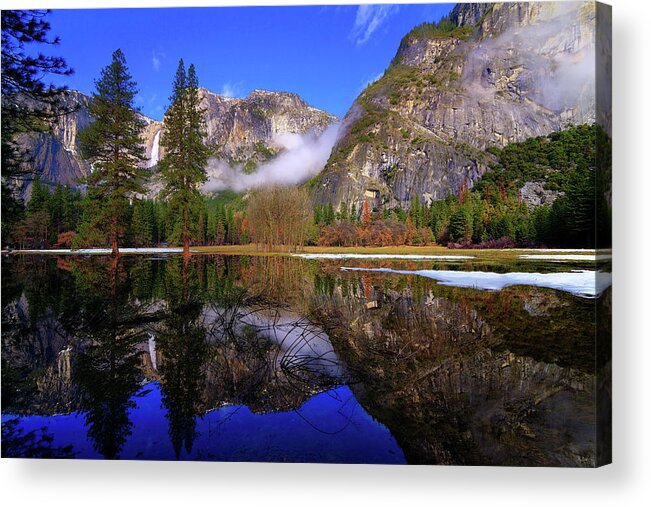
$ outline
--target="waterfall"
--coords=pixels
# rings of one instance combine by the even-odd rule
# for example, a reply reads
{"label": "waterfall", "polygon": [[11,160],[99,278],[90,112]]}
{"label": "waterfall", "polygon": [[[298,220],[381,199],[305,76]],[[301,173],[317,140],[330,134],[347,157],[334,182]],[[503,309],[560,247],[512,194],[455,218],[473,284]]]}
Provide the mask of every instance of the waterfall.
{"label": "waterfall", "polygon": [[159,141],[161,130],[159,130],[155,135],[153,141],[150,158],[149,162],[148,167],[153,167],[158,163],[159,159]]}
{"label": "waterfall", "polygon": [[148,340],[148,350],[153,369],[157,371],[157,362],[156,349],[155,336],[151,333]]}

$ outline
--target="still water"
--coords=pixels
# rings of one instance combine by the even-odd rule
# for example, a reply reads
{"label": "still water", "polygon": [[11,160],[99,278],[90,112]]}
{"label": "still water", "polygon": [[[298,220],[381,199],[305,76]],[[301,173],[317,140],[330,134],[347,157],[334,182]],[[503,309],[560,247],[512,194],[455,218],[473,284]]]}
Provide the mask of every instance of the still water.
{"label": "still water", "polygon": [[[597,357],[594,344],[608,324],[596,318],[610,305],[610,283],[576,284],[576,273],[594,272],[594,266],[553,263],[383,259],[311,259],[284,257],[197,255],[186,262],[179,256],[126,256],[117,261],[101,257],[4,256],[2,264],[2,456],[131,459],[305,462],[593,466],[598,432],[597,372],[607,368],[607,354]],[[503,274],[517,282],[486,287],[467,280],[503,279]],[[558,285],[566,272],[571,283]],[[448,281],[464,278],[459,287]]]}

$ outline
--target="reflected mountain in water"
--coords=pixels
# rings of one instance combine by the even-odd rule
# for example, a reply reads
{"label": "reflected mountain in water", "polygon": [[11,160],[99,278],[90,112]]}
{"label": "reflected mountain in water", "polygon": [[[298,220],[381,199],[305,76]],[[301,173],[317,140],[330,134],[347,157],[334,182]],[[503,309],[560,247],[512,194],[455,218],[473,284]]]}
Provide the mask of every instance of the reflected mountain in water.
{"label": "reflected mountain in water", "polygon": [[[122,459],[178,459],[282,461],[593,466],[597,437],[595,372],[609,365],[594,355],[597,307],[610,304],[610,289],[594,301],[551,289],[522,286],[486,291],[441,285],[429,278],[384,271],[342,271],[336,260],[318,261],[285,257],[195,256],[191,258],[62,258],[27,256],[4,258],[2,284],[2,397],[3,445],[13,445],[11,455],[37,456],[46,443],[75,457]],[[381,266],[396,271],[414,269],[408,262],[383,260]],[[457,265],[452,270],[476,270],[482,267]],[[377,264],[360,261],[355,267],[376,268]],[[436,262],[431,269],[449,268]]]}

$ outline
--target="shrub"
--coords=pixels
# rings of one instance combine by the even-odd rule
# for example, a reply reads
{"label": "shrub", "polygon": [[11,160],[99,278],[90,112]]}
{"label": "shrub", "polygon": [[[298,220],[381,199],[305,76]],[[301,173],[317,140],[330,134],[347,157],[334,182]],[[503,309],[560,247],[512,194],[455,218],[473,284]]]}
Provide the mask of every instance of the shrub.
{"label": "shrub", "polygon": [[56,242],[54,246],[57,247],[64,247],[69,248],[72,246],[75,236],[76,238],[76,233],[73,231],[66,231],[58,234]]}

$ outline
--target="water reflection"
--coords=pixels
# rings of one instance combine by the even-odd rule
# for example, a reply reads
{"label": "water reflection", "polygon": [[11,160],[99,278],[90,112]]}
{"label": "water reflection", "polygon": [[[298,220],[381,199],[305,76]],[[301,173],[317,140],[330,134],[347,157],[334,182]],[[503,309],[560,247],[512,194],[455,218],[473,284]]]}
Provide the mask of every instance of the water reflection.
{"label": "water reflection", "polygon": [[[377,271],[341,271],[338,263],[274,257],[172,256],[165,258],[64,258],[12,257],[3,259],[2,323],[3,431],[13,443],[43,427],[52,446],[80,457],[148,459],[209,459],[230,460],[549,465],[591,466],[595,458],[595,370],[606,368],[608,359],[594,357],[596,308],[610,304],[610,289],[595,302],[550,289],[520,286],[493,292],[443,286],[428,278]],[[411,270],[410,263],[390,262],[392,270]],[[23,443],[13,455],[32,455]]]}
{"label": "water reflection", "polygon": [[206,329],[201,318],[202,308],[202,300],[196,262],[190,266],[189,260],[176,257],[166,263],[164,304],[165,315],[156,331],[156,352],[162,356],[157,372],[160,378],[163,405],[167,410],[166,416],[169,422],[169,435],[177,460],[180,456],[182,447],[190,455],[196,435],[196,420],[201,414],[201,394],[205,379],[203,365],[207,358]]}
{"label": "water reflection", "polygon": [[141,385],[140,356],[137,347],[146,337],[142,323],[149,307],[130,297],[130,289],[123,263],[116,260],[108,263],[81,263],[75,267],[74,274],[83,303],[77,319],[70,315],[62,321],[64,328],[79,344],[76,348],[72,370],[72,379],[80,395],[78,410],[85,414],[88,436],[94,443],[95,449],[107,459],[118,459],[120,451],[132,431],[132,424],[129,418],[129,410],[135,406],[134,398]]}

